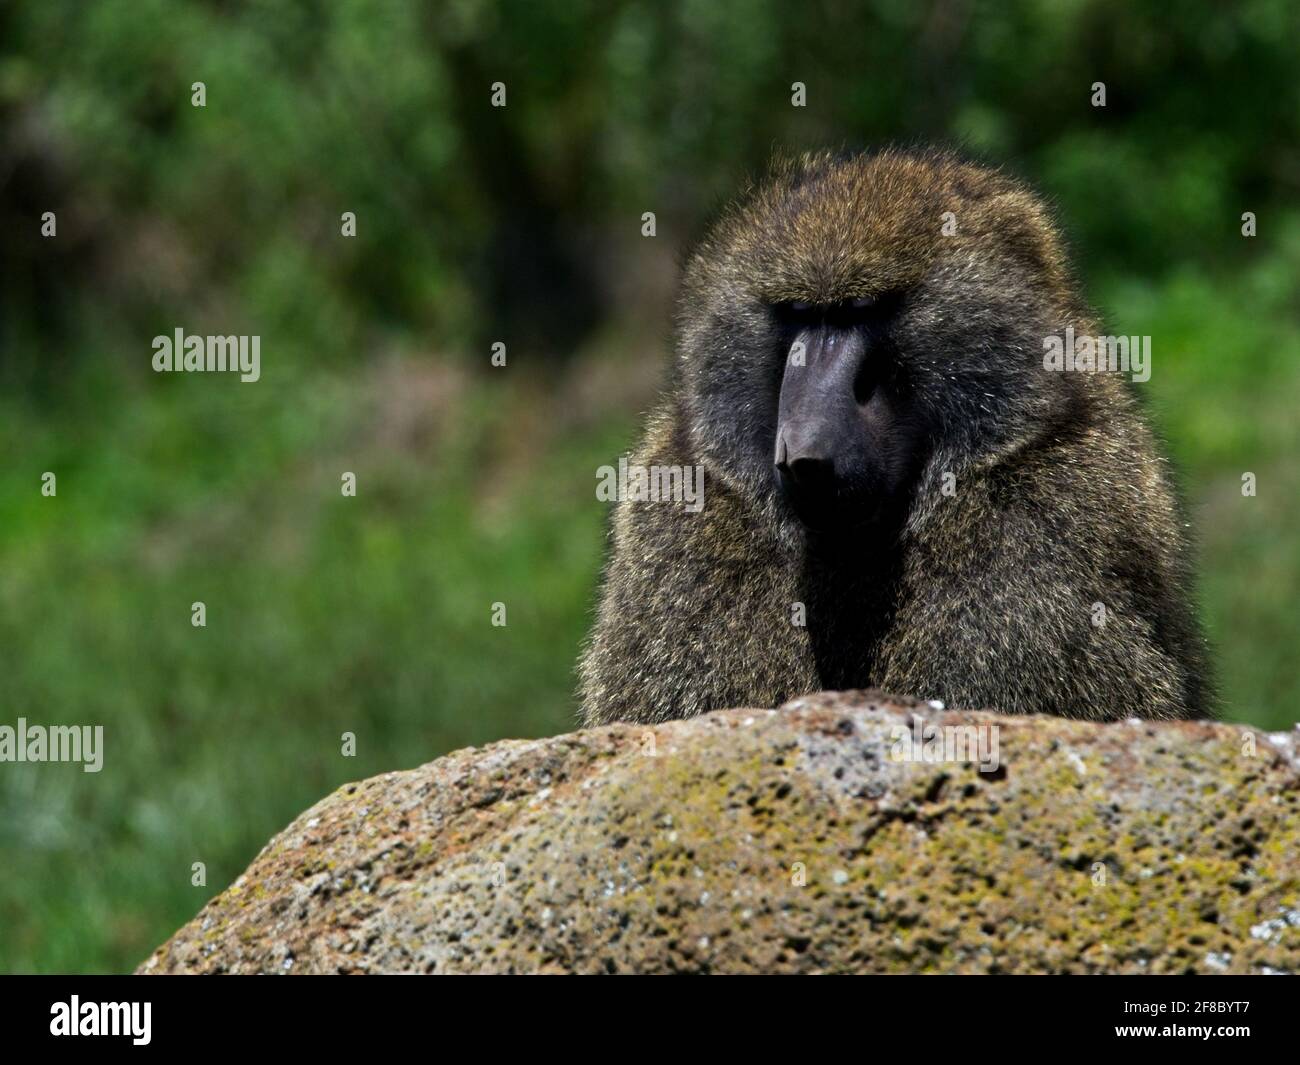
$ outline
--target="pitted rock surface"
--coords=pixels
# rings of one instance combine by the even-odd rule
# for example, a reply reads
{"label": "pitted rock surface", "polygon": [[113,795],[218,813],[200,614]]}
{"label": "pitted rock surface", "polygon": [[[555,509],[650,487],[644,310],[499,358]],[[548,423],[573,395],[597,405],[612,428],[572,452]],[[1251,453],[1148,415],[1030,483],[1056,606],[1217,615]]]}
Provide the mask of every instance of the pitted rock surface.
{"label": "pitted rock surface", "polygon": [[[1300,973],[1300,732],[1269,735],[1241,726],[1193,722],[1097,723],[938,710],[927,704],[866,691],[809,696],[776,710],[737,709],[655,726],[617,726],[459,751],[420,767],[347,785],[309,809],[268,844],[245,873],[139,967],[142,973],[587,972]],[[997,727],[997,764],[958,747],[955,760],[898,759],[919,721],[926,726]]]}

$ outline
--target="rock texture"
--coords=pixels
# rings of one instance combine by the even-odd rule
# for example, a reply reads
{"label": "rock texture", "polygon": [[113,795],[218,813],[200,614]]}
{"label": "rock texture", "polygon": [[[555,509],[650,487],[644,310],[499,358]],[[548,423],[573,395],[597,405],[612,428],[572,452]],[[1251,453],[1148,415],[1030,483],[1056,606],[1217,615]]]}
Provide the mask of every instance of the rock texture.
{"label": "rock texture", "polygon": [[[276,836],[241,877],[139,967],[144,973],[591,972],[1300,973],[1300,732],[1269,736],[1243,727],[1203,723],[1097,723],[941,711],[869,692],[807,697],[778,710],[734,710],[654,727],[614,726],[544,740],[503,742],[340,788]],[[900,730],[914,728],[914,713],[932,726],[997,726],[998,764],[897,759]]]}

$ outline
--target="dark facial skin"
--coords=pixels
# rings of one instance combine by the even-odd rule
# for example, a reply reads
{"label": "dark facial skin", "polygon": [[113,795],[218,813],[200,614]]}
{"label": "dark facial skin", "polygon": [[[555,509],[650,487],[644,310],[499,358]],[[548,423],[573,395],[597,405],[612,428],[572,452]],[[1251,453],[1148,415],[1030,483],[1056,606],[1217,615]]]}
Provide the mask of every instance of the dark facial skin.
{"label": "dark facial skin", "polygon": [[[915,504],[917,487],[937,456],[954,475],[1070,424],[1081,401],[1079,376],[1043,372],[1042,339],[1087,311],[1070,305],[1047,282],[1051,249],[1034,242],[1043,230],[1025,223],[1028,207],[993,175],[987,190],[965,171],[943,188],[904,167],[877,181],[869,170],[855,184],[831,166],[759,196],[734,215],[691,257],[683,287],[678,337],[683,401],[692,448],[718,478],[771,514],[784,536],[818,549],[849,546],[857,560],[892,545]],[[952,237],[942,235],[935,219],[955,204],[968,223]],[[789,358],[796,341],[803,343],[804,365]]]}
{"label": "dark facial skin", "polygon": [[782,496],[809,532],[856,531],[896,511],[921,464],[925,434],[909,394],[890,330],[904,300],[900,293],[825,306],[797,303],[779,305],[773,309],[780,323],[779,342],[787,350],[779,394],[774,449],[774,469]]}

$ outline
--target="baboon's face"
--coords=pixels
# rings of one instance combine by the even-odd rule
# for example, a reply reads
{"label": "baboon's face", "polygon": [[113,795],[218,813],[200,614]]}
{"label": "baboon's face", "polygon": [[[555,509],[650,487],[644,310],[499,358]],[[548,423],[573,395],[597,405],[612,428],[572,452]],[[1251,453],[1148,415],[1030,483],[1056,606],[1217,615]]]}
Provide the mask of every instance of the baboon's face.
{"label": "baboon's face", "polygon": [[686,400],[696,441],[722,473],[812,530],[851,531],[904,507],[927,461],[943,447],[967,456],[1012,442],[1060,401],[1061,376],[1041,373],[1042,339],[1067,313],[1068,291],[1053,232],[1037,202],[1019,187],[992,172],[942,159],[887,155],[836,162],[804,162],[753,194],[706,238],[688,266],[680,322]]}

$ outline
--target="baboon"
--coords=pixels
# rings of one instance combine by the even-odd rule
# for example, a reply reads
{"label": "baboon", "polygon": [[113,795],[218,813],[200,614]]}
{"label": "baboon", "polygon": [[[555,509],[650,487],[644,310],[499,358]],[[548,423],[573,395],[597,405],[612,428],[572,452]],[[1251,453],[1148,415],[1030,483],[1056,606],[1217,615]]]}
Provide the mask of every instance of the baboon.
{"label": "baboon", "polygon": [[769,707],[816,690],[873,687],[962,707],[1096,719],[1199,717],[1210,713],[1204,644],[1189,594],[1190,552],[1169,469],[1127,375],[1109,367],[1056,370],[1044,361],[1053,336],[1095,337],[1098,325],[1075,287],[1061,239],[1043,203],[1023,183],[945,151],[888,149],[871,154],[814,154],[782,161],[728,209],[687,258],[679,299],[672,379],[630,464],[637,468],[704,467],[704,506],[624,499],[616,505],[597,620],[579,666],[584,723],[655,722],[733,706]]}

